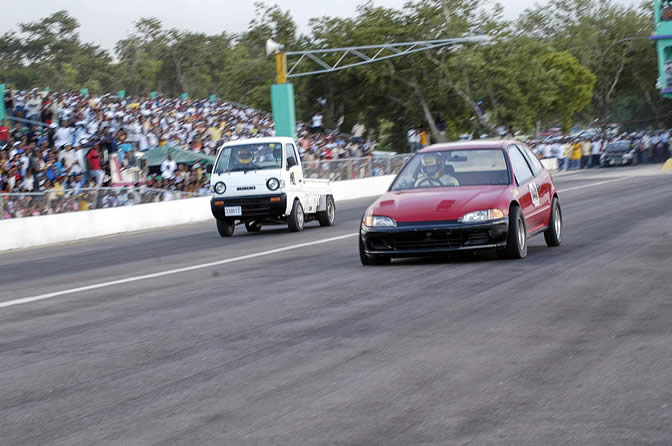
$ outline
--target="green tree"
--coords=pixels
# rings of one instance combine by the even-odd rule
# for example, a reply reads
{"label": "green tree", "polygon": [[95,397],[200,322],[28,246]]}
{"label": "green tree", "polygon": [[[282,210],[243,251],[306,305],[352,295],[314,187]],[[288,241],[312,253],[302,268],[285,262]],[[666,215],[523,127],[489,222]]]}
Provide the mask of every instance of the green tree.
{"label": "green tree", "polygon": [[595,75],[582,65],[568,52],[554,52],[544,56],[544,63],[550,75],[549,87],[556,90],[549,95],[553,100],[551,107],[557,108],[563,119],[563,128],[566,132],[571,128],[573,116],[590,103],[596,79]]}

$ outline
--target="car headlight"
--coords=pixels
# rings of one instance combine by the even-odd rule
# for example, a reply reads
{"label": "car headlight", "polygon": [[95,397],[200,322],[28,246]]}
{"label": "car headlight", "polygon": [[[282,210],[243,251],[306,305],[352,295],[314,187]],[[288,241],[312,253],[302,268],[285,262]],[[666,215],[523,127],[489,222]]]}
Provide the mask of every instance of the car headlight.
{"label": "car headlight", "polygon": [[226,191],[226,187],[225,183],[221,182],[217,182],[214,187],[214,191],[218,194],[224,194]]}
{"label": "car headlight", "polygon": [[497,209],[491,209],[485,210],[471,212],[466,214],[459,219],[460,222],[465,223],[485,222],[487,221],[498,220],[504,218],[504,214],[501,210]]}
{"label": "car headlight", "polygon": [[280,184],[281,185],[279,180],[275,178],[270,178],[267,182],[266,184],[268,189],[272,191],[278,190],[280,188]]}
{"label": "car headlight", "polygon": [[365,217],[363,224],[368,227],[396,227],[396,223],[393,218],[382,216],[372,216],[370,215]]}

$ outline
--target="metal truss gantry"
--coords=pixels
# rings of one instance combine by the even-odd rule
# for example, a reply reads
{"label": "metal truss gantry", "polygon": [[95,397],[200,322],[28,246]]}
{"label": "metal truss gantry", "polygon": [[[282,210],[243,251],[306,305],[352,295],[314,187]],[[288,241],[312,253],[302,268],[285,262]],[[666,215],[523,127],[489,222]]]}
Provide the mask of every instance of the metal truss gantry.
{"label": "metal truss gantry", "polygon": [[[430,40],[350,47],[338,48],[330,48],[300,51],[285,52],[287,58],[298,56],[298,60],[292,63],[290,68],[287,72],[287,78],[298,77],[333,72],[353,67],[438,48],[447,47],[468,43],[486,43],[492,40],[491,36],[482,35],[458,38]],[[302,72],[298,68],[302,61],[307,59],[311,60],[323,68],[322,69]],[[331,56],[337,61],[333,64],[324,58]],[[345,61],[344,65],[340,64]]]}

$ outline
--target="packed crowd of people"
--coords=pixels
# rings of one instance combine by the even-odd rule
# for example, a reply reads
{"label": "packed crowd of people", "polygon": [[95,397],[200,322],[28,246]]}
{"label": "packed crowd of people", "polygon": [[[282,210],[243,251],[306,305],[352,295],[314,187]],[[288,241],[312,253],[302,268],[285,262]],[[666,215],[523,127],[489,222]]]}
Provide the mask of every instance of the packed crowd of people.
{"label": "packed crowd of people", "polygon": [[[89,189],[113,185],[110,162],[113,155],[119,160],[122,169],[137,168],[143,153],[156,147],[165,145],[215,156],[219,145],[232,140],[275,135],[272,114],[226,101],[192,100],[187,98],[147,97],[89,96],[85,94],[47,92],[34,89],[30,91],[7,91],[3,100],[11,126],[0,128],[0,192],[7,193]],[[367,130],[360,122],[355,125],[352,136],[324,132],[321,114],[316,113],[311,123],[297,123],[298,142],[304,161],[328,160],[364,156],[372,152],[375,144],[363,140]],[[147,187],[201,195],[208,193],[209,176],[207,166],[197,163],[193,165],[169,163],[160,172],[147,177]]]}
{"label": "packed crowd of people", "polygon": [[624,143],[630,147],[633,157],[627,161],[632,164],[662,163],[672,156],[671,138],[672,132],[668,130],[657,130],[652,131],[615,135],[610,137],[602,136],[596,133],[575,137],[561,136],[539,140],[531,141],[529,145],[538,158],[558,158],[558,169],[562,171],[566,170],[598,167],[602,166],[601,157],[610,145]]}

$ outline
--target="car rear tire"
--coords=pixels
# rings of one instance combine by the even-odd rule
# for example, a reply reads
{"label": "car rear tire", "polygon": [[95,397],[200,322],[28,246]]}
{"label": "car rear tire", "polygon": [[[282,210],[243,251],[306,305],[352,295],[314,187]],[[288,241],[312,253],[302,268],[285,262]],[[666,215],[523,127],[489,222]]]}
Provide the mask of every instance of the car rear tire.
{"label": "car rear tire", "polygon": [[561,245],[562,239],[562,213],[560,208],[558,199],[554,197],[552,203],[551,210],[551,214],[549,222],[549,228],[544,233],[544,237],[548,247],[557,247]]}
{"label": "car rear tire", "polygon": [[260,231],[261,229],[261,225],[254,221],[250,221],[245,223],[245,227],[248,233],[255,233]]}
{"label": "car rear tire", "polygon": [[305,220],[305,216],[302,205],[298,199],[295,200],[293,205],[292,210],[288,219],[288,227],[291,232],[301,232],[304,228]]}
{"label": "car rear tire", "polygon": [[360,236],[359,243],[359,250],[360,258],[362,265],[367,266],[377,266],[386,265],[391,263],[391,257],[383,255],[369,255],[365,253],[364,243]]}
{"label": "car rear tire", "polygon": [[221,237],[229,237],[233,236],[235,229],[235,221],[231,220],[227,220],[217,219],[217,228],[219,233]]}
{"label": "car rear tire", "polygon": [[501,257],[511,259],[521,259],[527,257],[527,231],[524,217],[521,210],[518,206],[513,206],[510,211],[509,216],[509,223],[506,247],[497,253]]}
{"label": "car rear tire", "polygon": [[327,196],[326,203],[326,210],[321,212],[317,212],[317,216],[320,226],[324,227],[333,225],[335,221],[335,204],[334,200],[332,196]]}

